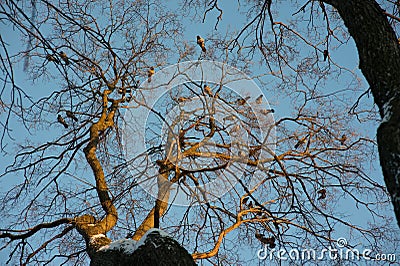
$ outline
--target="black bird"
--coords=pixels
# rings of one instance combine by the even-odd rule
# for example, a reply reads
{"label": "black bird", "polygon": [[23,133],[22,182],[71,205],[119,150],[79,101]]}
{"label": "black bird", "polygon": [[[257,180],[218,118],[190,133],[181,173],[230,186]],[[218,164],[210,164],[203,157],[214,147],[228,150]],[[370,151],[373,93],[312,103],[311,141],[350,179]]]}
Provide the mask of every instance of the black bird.
{"label": "black bird", "polygon": [[72,119],[77,122],[78,122],[78,118],[70,111],[66,111],[66,115],[67,117]]}
{"label": "black bird", "polygon": [[68,125],[60,114],[57,116],[57,121],[62,124],[65,128],[68,128]]}
{"label": "black bird", "polygon": [[317,199],[319,200],[327,198],[326,197],[326,189],[321,189],[318,191],[316,192],[320,195],[319,196]]}
{"label": "black bird", "polygon": [[204,53],[206,52],[205,43],[204,39],[198,35],[197,36],[197,43],[201,48]]}
{"label": "black bird", "polygon": [[255,236],[259,241],[266,245],[269,245],[269,248],[273,248],[276,247],[275,241],[275,237],[274,236],[268,237],[264,237],[264,234],[262,234],[256,233]]}
{"label": "black bird", "polygon": [[326,61],[328,57],[329,53],[328,50],[324,50],[323,53],[323,60]]}
{"label": "black bird", "polygon": [[249,199],[249,197],[244,197],[246,198],[243,198],[242,202],[243,204],[247,205],[247,203]]}

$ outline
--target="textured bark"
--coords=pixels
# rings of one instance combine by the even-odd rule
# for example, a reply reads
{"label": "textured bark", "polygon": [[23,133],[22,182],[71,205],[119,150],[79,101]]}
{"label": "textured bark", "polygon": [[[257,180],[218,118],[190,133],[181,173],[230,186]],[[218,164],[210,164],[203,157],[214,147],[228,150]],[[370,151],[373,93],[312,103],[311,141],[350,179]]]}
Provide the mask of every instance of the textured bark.
{"label": "textured bark", "polygon": [[93,254],[90,266],[121,266],[125,265],[140,266],[159,266],[164,265],[191,266],[196,265],[191,255],[176,241],[170,237],[160,236],[158,232],[152,232],[147,237],[144,244],[137,249],[131,254],[124,253],[122,250],[115,250],[99,251]]}
{"label": "textured bark", "polygon": [[[168,202],[170,194],[170,190],[171,184],[168,180],[168,176],[169,170],[161,167],[158,179],[158,197],[156,201],[155,205],[135,232],[132,238],[133,240],[138,241],[149,229],[154,228],[159,228],[159,219],[164,215],[168,208]],[[155,218],[158,221],[155,224]]]}
{"label": "textured bark", "polygon": [[324,0],[323,2],[330,4],[337,9],[345,24],[350,34],[354,38],[359,54],[359,67],[364,75],[368,82],[383,121],[378,129],[377,134],[378,147],[381,165],[387,189],[392,198],[394,209],[398,224],[400,227],[400,124],[400,49],[396,35],[381,7],[374,0]]}
{"label": "textured bark", "polygon": [[[96,152],[99,141],[100,134],[101,134],[114,125],[114,116],[118,107],[119,101],[109,100],[113,102],[108,109],[108,95],[113,91],[107,90],[102,94],[103,106],[102,113],[100,119],[91,125],[90,130],[90,138],[88,144],[83,150],[87,161],[91,168],[95,178],[97,194],[102,207],[106,214],[104,218],[100,220],[96,220],[92,215],[83,215],[75,219],[75,224],[78,231],[84,238],[86,242],[88,255],[92,258],[98,248],[111,242],[111,240],[104,236],[114,227],[118,219],[118,213],[110,197],[108,187],[105,178],[104,172],[100,162],[97,157]],[[91,237],[96,235],[104,235],[103,240],[101,244],[91,242]]]}

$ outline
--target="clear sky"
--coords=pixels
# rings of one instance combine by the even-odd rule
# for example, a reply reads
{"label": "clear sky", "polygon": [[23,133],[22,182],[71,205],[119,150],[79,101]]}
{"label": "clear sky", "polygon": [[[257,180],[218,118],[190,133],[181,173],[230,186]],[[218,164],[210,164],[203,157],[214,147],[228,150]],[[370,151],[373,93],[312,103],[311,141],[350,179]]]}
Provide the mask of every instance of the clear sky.
{"label": "clear sky", "polygon": [[[356,48],[353,41],[349,39],[346,43],[340,44],[333,40],[332,45],[338,48],[330,54],[332,61],[343,67],[355,72],[359,80],[357,80],[344,69],[340,75],[331,77],[323,83],[324,91],[328,92],[337,91],[360,84],[359,95],[368,87],[358,68],[358,60]],[[263,84],[275,84],[276,79],[269,75],[254,79],[267,96],[269,102],[275,110],[275,119],[293,114],[291,99],[288,95],[277,94],[277,88],[271,88]],[[196,35],[202,35],[206,40],[206,45],[210,45],[209,38],[214,39],[217,34],[214,28],[218,14],[215,10],[207,14],[204,24],[187,17],[183,18],[183,24],[185,28],[184,38],[194,45],[196,41]],[[58,84],[50,79],[42,81],[43,80],[30,81],[22,68],[23,62],[19,62],[14,70],[18,86],[23,88],[34,98],[42,97],[51,91]],[[218,25],[218,33],[223,35],[227,31],[238,30],[246,21],[245,16],[237,16],[239,7],[237,1],[221,1],[220,7],[223,11],[222,19]],[[28,135],[26,130],[20,122],[12,123],[12,137],[17,140],[33,140],[50,139],[63,129],[57,127],[46,129],[34,129],[35,135]],[[359,225],[365,225],[373,221],[364,209],[359,209],[352,199],[344,198],[338,204],[349,221]],[[17,51],[25,42],[10,25],[0,24],[0,32],[2,37],[9,45],[8,49],[11,53]],[[295,11],[290,2],[283,4],[278,14],[274,14],[275,20],[289,25]],[[383,178],[378,160],[376,159],[369,165],[365,165],[369,177],[384,186]],[[354,118],[354,127],[374,138],[378,123],[374,121],[360,123]],[[12,160],[12,153],[16,144],[8,138],[9,142],[5,149],[9,154],[0,154],[0,170],[5,168]],[[0,193],[6,192],[8,188],[19,182],[20,177],[15,176],[0,177]],[[266,66],[254,63],[251,74],[255,77],[265,74]],[[395,218],[390,204],[379,210],[381,215]],[[240,253],[251,258],[255,258],[257,250],[244,248]],[[336,237],[346,237],[352,232],[343,228],[335,232]],[[363,102],[367,109],[373,107],[372,97],[364,97]],[[166,5],[173,9],[176,4],[173,0]],[[393,229],[400,232],[393,218]],[[5,258],[4,251],[0,251],[0,258]],[[179,213],[179,208],[175,208],[170,211]],[[345,93],[337,97],[350,97]],[[204,14],[198,13],[195,17],[200,18]],[[5,224],[0,221],[0,228],[4,228]],[[394,250],[382,250],[388,253],[394,252]],[[234,241],[235,234],[233,233],[230,237]],[[304,45],[304,50],[310,51],[308,47]],[[3,122],[4,112],[0,116]],[[376,147],[373,153],[377,154]],[[359,96],[355,95],[354,100]],[[171,63],[175,62],[171,58]],[[388,239],[388,244],[392,241]],[[285,265],[286,261],[281,263]]]}

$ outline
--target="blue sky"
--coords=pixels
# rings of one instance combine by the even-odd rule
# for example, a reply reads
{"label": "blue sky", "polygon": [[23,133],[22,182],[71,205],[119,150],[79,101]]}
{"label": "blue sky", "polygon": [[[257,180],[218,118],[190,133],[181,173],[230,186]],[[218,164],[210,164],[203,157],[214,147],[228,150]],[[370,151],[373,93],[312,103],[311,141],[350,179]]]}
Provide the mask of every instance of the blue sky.
{"label": "blue sky", "polygon": [[[348,84],[361,84],[360,92],[369,88],[357,67],[358,63],[357,52],[353,41],[351,39],[343,44],[336,44],[338,48],[330,54],[334,62],[355,72],[360,80],[354,80],[354,77],[344,70],[336,79],[327,80],[323,86],[328,90],[340,90]],[[214,28],[218,12],[213,11],[208,14],[204,23],[200,23],[196,20],[185,18],[184,23],[185,29],[184,38],[195,46],[196,42],[195,35],[202,35],[206,40],[206,45],[211,45],[207,38],[212,38],[217,35]],[[255,80],[267,96],[270,103],[276,111],[275,115],[277,119],[291,114],[293,111],[291,107],[291,100],[288,96],[284,96],[277,94],[276,88],[271,88],[263,85],[260,81],[270,84],[274,84],[274,78],[270,76],[266,76]],[[43,81],[39,80],[33,83],[27,78],[27,74],[22,69],[22,61],[15,69],[17,83],[20,87],[25,88],[34,97],[41,97],[51,90],[58,83],[49,82],[51,79]],[[221,35],[228,30],[236,29],[246,22],[243,18],[236,15],[238,12],[238,6],[236,1],[221,1],[220,6],[224,12],[222,18],[218,26],[218,31]],[[19,122],[14,124],[12,133],[14,138],[20,140],[27,139],[34,140],[49,139],[55,134],[59,134],[61,130],[59,127],[55,127],[48,131],[41,129],[39,135],[29,135]],[[343,210],[349,216],[348,220],[361,225],[371,222],[371,218],[362,210],[361,210],[349,199],[345,199],[339,202],[340,207],[346,206]],[[21,42],[20,36],[15,32],[13,28],[7,25],[1,24],[0,32],[5,41],[10,44],[9,51],[17,51]],[[384,184],[379,162],[376,159],[372,164],[364,166],[369,169],[368,176],[381,184]],[[375,121],[360,123],[354,119],[354,127],[374,138],[377,125]],[[280,21],[288,24],[294,9],[288,3],[280,10],[280,14],[276,14],[276,21]],[[4,192],[9,187],[19,180],[17,176],[7,176],[7,178],[0,178],[0,192]],[[265,72],[265,65],[259,65],[255,63],[251,73],[257,76]],[[0,162],[0,169],[4,169],[12,159],[9,154],[2,154],[2,159]],[[394,217],[391,205],[388,205],[379,212],[388,217]],[[372,98],[367,98],[363,97],[363,102],[369,109],[373,105]],[[352,232],[342,229],[337,232],[337,236],[345,237]],[[6,151],[13,152],[15,143],[9,141]],[[253,258],[257,250],[248,250],[244,253]],[[398,230],[394,218],[393,223],[394,230]],[[171,2],[167,5],[173,7],[175,3]],[[198,13],[197,18],[202,17],[202,13]],[[309,47],[305,47],[305,51],[309,51]],[[342,97],[347,97],[345,93]],[[333,45],[336,43],[332,40]],[[393,252],[389,250],[386,252]]]}

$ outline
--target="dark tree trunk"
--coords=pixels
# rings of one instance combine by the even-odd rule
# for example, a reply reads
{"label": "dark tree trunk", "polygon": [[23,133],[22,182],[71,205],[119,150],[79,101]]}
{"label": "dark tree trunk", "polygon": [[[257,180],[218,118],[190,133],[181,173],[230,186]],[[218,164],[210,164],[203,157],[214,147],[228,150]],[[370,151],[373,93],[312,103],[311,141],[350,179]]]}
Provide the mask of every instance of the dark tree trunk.
{"label": "dark tree trunk", "polygon": [[367,80],[383,121],[379,127],[377,133],[378,148],[382,170],[387,189],[392,198],[394,209],[398,224],[400,227],[400,94],[400,49],[396,35],[381,7],[373,0],[323,0],[323,2],[331,5],[337,9],[344,22],[350,34],[354,38],[359,54],[359,67]]}
{"label": "dark tree trunk", "polygon": [[162,236],[157,232],[151,232],[146,238],[143,244],[136,249],[133,253],[128,253],[122,249],[117,249],[109,250],[111,249],[93,251],[89,253],[91,260],[90,266],[124,266],[128,265],[133,266],[194,266],[196,265],[192,257],[178,242],[171,238],[166,236]]}

